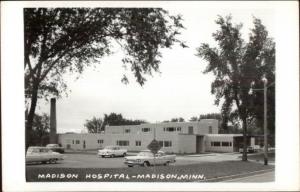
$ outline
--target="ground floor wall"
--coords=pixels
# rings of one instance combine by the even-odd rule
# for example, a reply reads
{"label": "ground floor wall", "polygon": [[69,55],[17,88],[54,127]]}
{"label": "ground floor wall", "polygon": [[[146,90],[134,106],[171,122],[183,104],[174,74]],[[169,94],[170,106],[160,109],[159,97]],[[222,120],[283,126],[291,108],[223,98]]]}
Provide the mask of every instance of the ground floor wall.
{"label": "ground floor wall", "polygon": [[196,136],[194,135],[181,134],[183,135],[178,135],[178,147],[176,151],[179,153],[196,153]]}
{"label": "ground floor wall", "polygon": [[224,135],[225,136],[205,136],[205,151],[208,152],[234,152],[233,142],[233,138],[232,136],[228,136]]}
{"label": "ground floor wall", "polygon": [[130,151],[135,151],[146,150],[151,141],[155,138],[159,142],[162,147],[161,150],[171,153],[193,153],[216,152],[233,152],[238,151],[237,143],[234,135],[219,134],[205,135],[183,134],[171,134],[160,135],[144,134],[58,134],[58,140],[61,145],[67,149],[80,150],[94,150],[102,148],[106,146],[113,145],[117,145]]}
{"label": "ground floor wall", "polygon": [[[150,135],[126,134],[60,134],[58,138],[60,144],[67,149],[82,150],[93,150],[102,148],[106,146],[113,145],[117,145],[121,147],[130,151],[138,151],[147,149],[147,147],[154,138],[154,136]],[[156,136],[155,139],[160,142],[163,151],[173,153],[178,153],[178,138],[173,134],[169,134],[162,136]]]}

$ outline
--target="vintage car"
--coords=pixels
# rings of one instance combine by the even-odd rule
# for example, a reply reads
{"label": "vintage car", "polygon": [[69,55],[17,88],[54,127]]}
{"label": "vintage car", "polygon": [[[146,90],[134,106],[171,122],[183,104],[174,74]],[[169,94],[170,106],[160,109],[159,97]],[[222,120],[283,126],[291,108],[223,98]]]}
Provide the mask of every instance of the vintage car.
{"label": "vintage car", "polygon": [[170,163],[174,163],[176,160],[176,155],[168,155],[166,154],[162,151],[158,151],[158,153],[154,155],[150,150],[143,150],[136,155],[138,156],[132,156],[126,157],[124,163],[128,165],[128,167],[132,167],[135,165],[143,166],[160,165],[169,165]]}
{"label": "vintage car", "polygon": [[125,157],[127,152],[127,149],[123,149],[117,146],[108,146],[104,147],[104,149],[98,150],[98,157],[115,157],[120,156]]}
{"label": "vintage car", "polygon": [[45,146],[55,152],[64,153],[64,147],[59,146],[59,144],[49,144]]}
{"label": "vintage car", "polygon": [[56,162],[64,159],[63,155],[59,153],[53,151],[46,147],[36,147],[32,146],[34,147],[29,147],[26,153],[26,163],[38,162],[45,163],[56,163]]}
{"label": "vintage car", "polygon": [[[253,146],[247,146],[247,153],[253,153],[257,152],[261,149],[259,145],[255,145]],[[243,147],[242,145],[239,149],[239,152],[242,153],[243,153]]]}

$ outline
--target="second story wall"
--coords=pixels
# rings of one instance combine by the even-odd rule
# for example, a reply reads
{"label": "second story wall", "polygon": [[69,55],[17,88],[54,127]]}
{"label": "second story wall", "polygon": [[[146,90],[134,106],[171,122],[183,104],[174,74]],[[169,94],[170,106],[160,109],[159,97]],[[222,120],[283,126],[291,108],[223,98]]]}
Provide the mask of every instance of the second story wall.
{"label": "second story wall", "polygon": [[195,134],[203,135],[204,134],[218,134],[218,120],[212,119],[204,119],[200,121],[190,122],[174,122],[158,123],[146,124],[136,125],[114,126],[106,126],[105,130],[105,134],[112,134],[139,135],[160,136],[167,135],[190,134],[192,135]]}

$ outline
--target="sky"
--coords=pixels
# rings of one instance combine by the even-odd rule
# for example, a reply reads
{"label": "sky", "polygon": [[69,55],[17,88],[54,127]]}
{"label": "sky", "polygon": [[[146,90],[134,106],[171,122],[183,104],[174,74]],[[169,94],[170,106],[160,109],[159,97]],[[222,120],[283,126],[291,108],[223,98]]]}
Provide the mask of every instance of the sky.
{"label": "sky", "polygon": [[[213,74],[203,74],[203,71],[207,65],[207,62],[196,56],[196,48],[203,43],[208,43],[212,46],[216,45],[211,35],[219,28],[215,21],[219,15],[224,16],[231,14],[233,18],[233,23],[237,24],[242,23],[243,27],[241,31],[243,39],[248,40],[248,35],[252,26],[253,16],[261,19],[269,32],[270,37],[275,37],[275,32],[274,13],[271,8],[257,6],[253,7],[245,5],[234,6],[234,2],[231,6],[205,5],[201,4],[181,6],[170,6],[165,4],[161,5],[172,14],[181,14],[183,18],[183,24],[186,28],[178,38],[186,42],[189,47],[184,49],[178,46],[176,46],[171,49],[163,49],[160,67],[160,74],[156,73],[152,76],[146,76],[147,80],[143,88],[136,82],[130,71],[125,71],[122,67],[122,51],[116,48],[114,54],[101,60],[101,64],[93,68],[89,68],[76,80],[77,75],[66,75],[65,78],[69,91],[67,98],[64,94],[62,98],[57,100],[57,132],[62,133],[71,131],[74,132],[81,132],[84,128],[85,121],[94,117],[100,117],[113,112],[122,114],[124,118],[133,119],[141,119],[151,123],[159,122],[177,117],[182,117],[187,121],[193,116],[197,116],[208,113],[220,113],[220,106],[213,105],[215,96],[211,94],[210,90],[211,84],[214,78]],[[50,113],[50,103],[39,100],[37,113]],[[128,74],[130,83],[126,85],[120,82],[124,73]]]}

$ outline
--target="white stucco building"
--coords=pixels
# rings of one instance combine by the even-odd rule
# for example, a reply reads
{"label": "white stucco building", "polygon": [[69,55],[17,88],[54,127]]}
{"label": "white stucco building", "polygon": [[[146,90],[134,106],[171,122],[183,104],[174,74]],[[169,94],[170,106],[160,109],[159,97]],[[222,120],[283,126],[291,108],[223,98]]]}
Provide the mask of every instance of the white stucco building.
{"label": "white stucco building", "polygon": [[177,153],[201,153],[210,151],[213,152],[231,152],[239,150],[237,149],[234,137],[239,137],[242,135],[234,134],[218,134],[218,120],[212,119],[202,119],[201,121],[193,122],[172,122],[152,124],[131,125],[123,126],[106,126],[105,131],[106,132],[93,134],[89,133],[74,133],[58,134],[58,142],[64,147],[68,149],[82,150],[83,149],[96,149],[110,145],[116,145],[121,146],[129,151],[137,151],[147,149],[148,145],[154,138],[160,142],[163,151]]}

